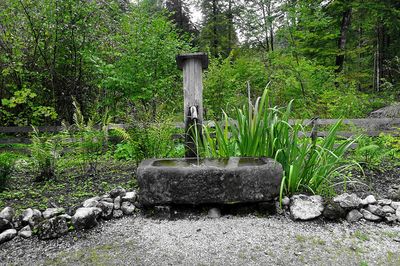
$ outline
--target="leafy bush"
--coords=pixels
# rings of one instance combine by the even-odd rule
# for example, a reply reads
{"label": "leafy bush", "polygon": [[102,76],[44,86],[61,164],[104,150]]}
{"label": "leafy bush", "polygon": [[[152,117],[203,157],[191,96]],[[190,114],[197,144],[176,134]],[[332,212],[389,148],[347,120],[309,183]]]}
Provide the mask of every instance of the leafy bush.
{"label": "leafy bush", "polygon": [[37,94],[30,89],[29,89],[24,85],[22,89],[14,91],[13,95],[9,99],[5,98],[1,98],[0,115],[0,122],[5,125],[30,125],[28,124],[36,125],[47,122],[53,122],[57,117],[57,113],[53,107],[39,105],[35,100],[37,98]]}
{"label": "leafy bush", "polygon": [[15,154],[7,152],[3,152],[5,153],[0,153],[0,192],[4,190],[7,183],[10,178],[11,173],[13,168],[14,162],[16,158]]}
{"label": "leafy bush", "polygon": [[124,140],[118,144],[114,155],[116,159],[134,160],[137,163],[146,158],[182,157],[184,153],[184,145],[178,143],[172,139],[173,134],[177,132],[175,126],[169,119],[159,119],[153,123],[144,123],[139,126],[134,127],[128,131],[123,129],[115,129],[116,133]]}
{"label": "leafy bush", "polygon": [[400,137],[382,133],[379,137],[374,138],[365,136],[360,139],[358,143],[358,146],[354,152],[354,157],[359,161],[363,163],[366,167],[373,168],[379,168],[383,161],[388,160],[392,160],[396,163],[400,158]]}
{"label": "leafy bush", "polygon": [[179,76],[181,72],[176,66],[175,56],[183,51],[187,52],[191,50],[188,38],[180,36],[174,25],[163,12],[156,12],[151,8],[151,4],[144,1],[138,1],[137,5],[131,5],[128,11],[123,13],[118,20],[118,25],[106,39],[98,43],[100,49],[95,49],[88,54],[88,59],[94,63],[94,69],[97,73],[94,81],[106,92],[107,96],[102,102],[103,105],[112,107],[113,114],[126,119],[126,109],[133,103],[136,109],[142,106],[155,112],[159,111],[162,104],[166,102],[170,106],[174,106],[176,99],[180,99],[177,94],[182,94],[182,89],[177,92],[176,88],[180,85]]}
{"label": "leafy bush", "polygon": [[[328,134],[325,138],[312,138],[305,137],[305,128],[299,121],[291,125],[289,121],[292,103],[291,101],[286,108],[268,107],[269,102],[268,93],[266,89],[262,96],[257,99],[253,106],[249,100],[248,105],[237,109],[235,116],[236,121],[224,115],[225,126],[221,127],[215,121],[215,138],[211,137],[212,129],[206,125],[200,149],[203,157],[225,157],[237,155],[242,156],[264,156],[276,159],[283,166],[284,176],[281,186],[281,195],[290,194],[301,191],[307,191],[313,193],[323,193],[334,184],[335,177],[352,164],[344,158],[345,153],[356,140],[348,139],[336,144],[336,133],[341,121],[331,127]],[[344,183],[346,183],[346,177],[342,175]]]}
{"label": "leafy bush", "polygon": [[241,100],[247,96],[246,84],[247,80],[251,85],[253,95],[261,95],[268,81],[268,73],[264,63],[258,57],[250,56],[242,56],[235,59],[232,54],[231,56],[223,60],[217,59],[211,59],[209,69],[206,74],[204,82],[204,105],[207,112],[207,118],[215,118],[220,116],[221,110],[229,108],[228,102],[230,106],[241,105],[245,102]]}
{"label": "leafy bush", "polygon": [[176,68],[175,54],[192,51],[187,35],[180,33],[163,8],[155,8],[157,1],[122,1],[118,0],[96,1],[82,1],[68,0],[58,1],[36,0],[7,0],[0,2],[0,19],[1,23],[0,48],[0,89],[2,101],[0,105],[0,125],[43,125],[51,122],[65,120],[72,123],[72,112],[70,108],[73,97],[77,98],[85,115],[91,111],[96,110],[96,104],[109,107],[113,114],[124,119],[131,110],[142,107],[158,109],[163,102],[176,103],[177,84],[181,85],[180,76],[182,72]]}
{"label": "leafy bush", "polygon": [[271,52],[266,55],[241,51],[223,60],[217,59],[211,60],[204,82],[204,105],[207,110],[208,117],[213,118],[219,117],[223,108],[230,113],[231,106],[241,106],[247,94],[246,83],[250,82],[252,95],[261,96],[266,85],[269,83],[270,99],[274,105],[282,106],[293,99],[292,114],[299,118],[309,118],[317,116],[330,118],[341,117],[352,118],[363,117],[373,110],[381,107],[391,101],[389,93],[379,96],[360,91],[357,83],[342,75],[337,75],[332,67],[321,65],[316,61],[300,56],[296,57],[289,53],[279,52]]}
{"label": "leafy bush", "polygon": [[[398,159],[400,159],[400,136],[398,135],[396,136],[388,134],[383,134],[382,132],[379,137],[380,143],[390,150],[389,155],[398,162]],[[398,133],[400,133],[400,128],[398,128]]]}

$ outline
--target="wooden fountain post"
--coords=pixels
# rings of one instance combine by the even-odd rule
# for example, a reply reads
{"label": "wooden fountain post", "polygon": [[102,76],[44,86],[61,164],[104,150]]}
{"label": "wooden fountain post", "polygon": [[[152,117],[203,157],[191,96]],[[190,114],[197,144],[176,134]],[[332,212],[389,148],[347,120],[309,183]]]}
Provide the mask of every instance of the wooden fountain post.
{"label": "wooden fountain post", "polygon": [[202,69],[208,69],[208,56],[204,53],[189,53],[189,54],[176,55],[176,61],[179,69],[183,70],[183,80],[184,102],[184,113],[185,135],[185,157],[189,158],[192,157],[197,157],[197,150],[196,152],[194,124],[198,125],[197,126],[198,138],[201,138],[203,118],[203,94],[202,73]]}

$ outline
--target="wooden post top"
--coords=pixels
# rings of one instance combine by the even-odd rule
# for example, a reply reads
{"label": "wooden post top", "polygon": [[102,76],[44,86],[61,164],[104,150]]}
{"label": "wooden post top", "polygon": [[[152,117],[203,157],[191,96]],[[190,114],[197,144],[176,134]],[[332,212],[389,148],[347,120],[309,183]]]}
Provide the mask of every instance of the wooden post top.
{"label": "wooden post top", "polygon": [[202,68],[202,69],[206,69],[208,68],[208,64],[209,62],[207,54],[203,52],[199,52],[201,53],[192,53],[177,55],[176,57],[176,61],[179,69],[183,69],[184,62],[189,59],[197,59],[201,60]]}

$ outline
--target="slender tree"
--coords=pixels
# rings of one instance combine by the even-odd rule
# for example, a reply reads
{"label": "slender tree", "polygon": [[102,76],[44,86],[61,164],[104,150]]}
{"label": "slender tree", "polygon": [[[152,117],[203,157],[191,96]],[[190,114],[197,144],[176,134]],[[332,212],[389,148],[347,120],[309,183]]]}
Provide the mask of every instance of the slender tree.
{"label": "slender tree", "polygon": [[344,10],[342,14],[342,17],[340,29],[340,35],[338,39],[338,53],[336,56],[336,72],[340,73],[343,69],[343,66],[345,57],[345,53],[347,37],[351,22],[352,10],[352,8],[350,4],[346,1],[344,4]]}

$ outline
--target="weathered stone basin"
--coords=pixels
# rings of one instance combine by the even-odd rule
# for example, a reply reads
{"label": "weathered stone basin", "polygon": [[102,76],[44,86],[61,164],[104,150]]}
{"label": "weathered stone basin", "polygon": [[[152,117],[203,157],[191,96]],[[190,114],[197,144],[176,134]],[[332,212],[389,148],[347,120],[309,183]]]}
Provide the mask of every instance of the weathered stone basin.
{"label": "weathered stone basin", "polygon": [[140,202],[145,206],[163,205],[184,204],[193,204],[191,205],[218,203],[216,204],[235,203],[258,202],[268,201],[272,200],[279,195],[279,190],[283,173],[282,166],[274,160],[266,158],[246,158],[232,157],[228,159],[203,159],[197,160],[196,158],[164,159],[149,159],[142,162],[139,167],[137,172],[137,176],[140,189],[139,196]]}

